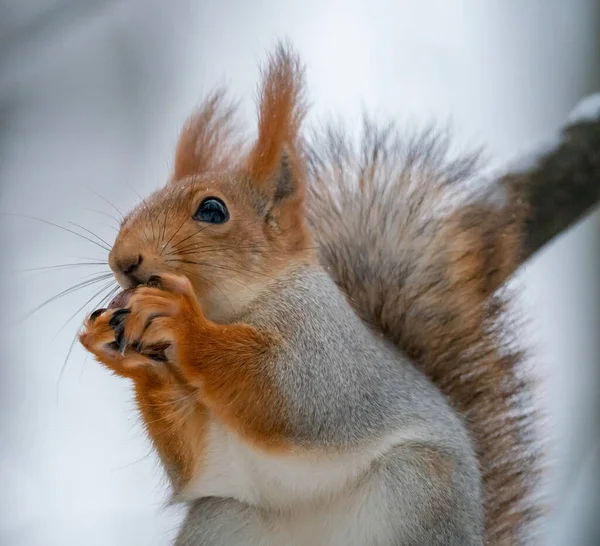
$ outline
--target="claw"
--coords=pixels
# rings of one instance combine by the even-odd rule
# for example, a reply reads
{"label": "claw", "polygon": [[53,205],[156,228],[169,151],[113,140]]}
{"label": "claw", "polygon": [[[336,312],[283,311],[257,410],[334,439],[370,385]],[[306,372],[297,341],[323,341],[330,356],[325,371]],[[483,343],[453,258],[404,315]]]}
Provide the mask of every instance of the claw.
{"label": "claw", "polygon": [[166,342],[156,343],[145,348],[146,350],[144,354],[149,358],[155,361],[160,362],[167,362],[168,360],[165,351],[170,347],[170,343]]}
{"label": "claw", "polygon": [[119,353],[120,351],[121,356],[124,356],[126,347],[127,347],[127,341],[124,335],[122,330],[120,330],[118,334],[118,339],[116,336],[116,341],[119,348]]}
{"label": "claw", "polygon": [[123,355],[125,351],[127,344],[127,340],[124,335],[124,322],[125,318],[132,310],[125,308],[124,309],[120,309],[114,312],[113,315],[109,321],[109,325],[114,329],[115,333],[115,341],[118,347],[121,354]]}
{"label": "claw", "polygon": [[145,355],[152,360],[159,362],[167,362],[167,358],[164,352],[150,352]]}
{"label": "claw", "polygon": [[123,308],[115,311],[113,315],[109,321],[109,325],[114,328],[120,326],[124,320],[124,318],[127,314],[131,313],[131,310],[127,308]]}
{"label": "claw", "polygon": [[93,322],[102,314],[106,311],[106,308],[100,308],[96,310],[89,316],[89,320],[92,322]]}

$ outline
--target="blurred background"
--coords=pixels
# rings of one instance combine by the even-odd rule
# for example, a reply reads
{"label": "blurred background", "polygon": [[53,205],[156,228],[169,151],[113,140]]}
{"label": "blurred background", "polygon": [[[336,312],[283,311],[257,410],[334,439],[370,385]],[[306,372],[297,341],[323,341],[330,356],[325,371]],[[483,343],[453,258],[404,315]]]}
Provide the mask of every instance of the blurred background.
{"label": "blurred background", "polygon": [[[225,82],[243,102],[244,112],[252,119],[259,63],[278,37],[289,37],[306,62],[313,116],[334,114],[355,123],[363,110],[412,122],[436,121],[452,128],[458,145],[468,149],[485,145],[493,168],[498,168],[556,130],[579,98],[600,88],[600,3],[596,0],[525,0],[520,2],[439,0],[196,1],[192,0],[0,0],[0,276],[2,351],[0,391],[0,544],[16,546],[168,544],[181,517],[177,509],[165,507],[165,482],[136,417],[129,386],[93,362],[72,339],[85,314],[93,309],[91,298],[104,283],[90,285],[55,300],[23,319],[30,311],[61,291],[106,272],[104,243],[75,224],[91,230],[109,244],[115,235],[113,218],[167,180],[178,130],[204,93]],[[597,515],[600,509],[600,418],[598,390],[600,386],[600,217],[598,211],[538,255],[517,279],[524,293],[521,304],[528,321],[523,333],[541,382],[539,395],[547,414],[548,468],[544,481],[551,502],[540,545],[600,545]],[[81,233],[101,246],[54,226],[25,216],[36,217]],[[32,269],[76,262],[89,264],[70,268]]]}

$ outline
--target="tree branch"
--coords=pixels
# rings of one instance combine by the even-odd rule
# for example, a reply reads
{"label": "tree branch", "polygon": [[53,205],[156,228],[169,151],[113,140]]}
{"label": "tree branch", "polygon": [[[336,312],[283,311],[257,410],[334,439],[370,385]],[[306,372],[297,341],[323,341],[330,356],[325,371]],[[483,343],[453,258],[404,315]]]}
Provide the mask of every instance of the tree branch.
{"label": "tree branch", "polygon": [[538,251],[557,236],[571,227],[597,206],[600,201],[600,93],[583,100],[575,109],[553,145],[544,147],[539,153],[520,160],[501,180],[514,200],[525,205],[527,212],[525,223],[524,246],[521,263],[526,262]]}

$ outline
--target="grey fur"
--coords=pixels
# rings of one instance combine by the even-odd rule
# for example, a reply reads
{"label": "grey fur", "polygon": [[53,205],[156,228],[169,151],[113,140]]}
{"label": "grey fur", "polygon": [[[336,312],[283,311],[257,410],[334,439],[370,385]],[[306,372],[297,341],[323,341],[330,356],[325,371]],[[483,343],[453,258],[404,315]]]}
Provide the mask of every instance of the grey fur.
{"label": "grey fur", "polygon": [[[381,511],[382,525],[370,536],[351,538],[352,544],[389,546],[446,545],[474,546],[483,544],[483,517],[478,466],[466,429],[439,391],[395,348],[373,332],[360,320],[329,276],[318,265],[303,268],[279,280],[238,320],[278,334],[285,340],[274,361],[266,365],[286,402],[289,441],[306,448],[355,452],[376,445],[395,432],[399,434],[398,443],[389,447],[349,489],[342,500],[316,501],[313,507],[290,508],[290,512],[271,511],[266,507],[246,505],[231,499],[201,499],[193,503],[176,543],[180,546],[257,544],[268,546],[295,544],[313,546],[313,542],[302,542],[285,523],[291,518],[304,518],[303,533],[311,537],[311,526],[327,519],[327,510],[340,511],[339,503],[356,501],[365,504],[364,511]],[[334,538],[335,524],[318,533],[323,546],[351,546]],[[443,461],[441,473],[427,465],[428,456]],[[349,509],[346,518],[354,517]]]}
{"label": "grey fur", "polygon": [[330,277],[318,267],[302,269],[281,280],[252,306],[252,311],[240,318],[240,322],[248,323],[267,331],[279,333],[284,341],[273,370],[274,379],[288,405],[288,420],[292,433],[291,441],[307,447],[331,447],[356,448],[393,431],[417,427],[421,432],[423,441],[436,440],[451,434],[460,438],[459,443],[468,442],[462,427],[441,394],[386,340],[371,331],[356,315]]}

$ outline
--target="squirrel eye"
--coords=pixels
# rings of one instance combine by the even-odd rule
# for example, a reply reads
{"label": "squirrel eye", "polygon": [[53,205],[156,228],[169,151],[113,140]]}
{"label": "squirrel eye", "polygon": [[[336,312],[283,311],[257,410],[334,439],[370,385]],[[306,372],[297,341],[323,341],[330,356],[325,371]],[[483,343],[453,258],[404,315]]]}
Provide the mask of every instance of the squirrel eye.
{"label": "squirrel eye", "polygon": [[227,222],[229,219],[229,212],[225,204],[219,199],[215,197],[206,197],[200,204],[193,216],[193,219],[204,222],[214,224],[221,224]]}

